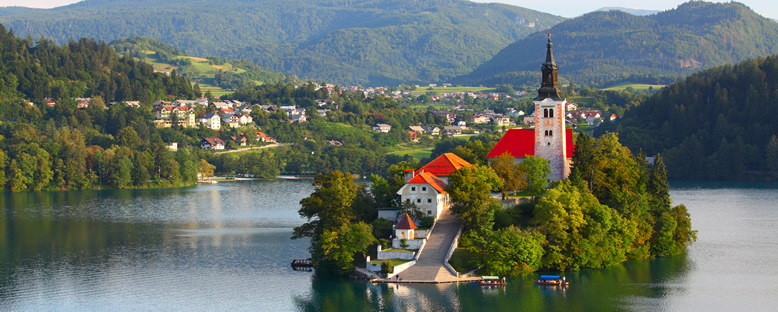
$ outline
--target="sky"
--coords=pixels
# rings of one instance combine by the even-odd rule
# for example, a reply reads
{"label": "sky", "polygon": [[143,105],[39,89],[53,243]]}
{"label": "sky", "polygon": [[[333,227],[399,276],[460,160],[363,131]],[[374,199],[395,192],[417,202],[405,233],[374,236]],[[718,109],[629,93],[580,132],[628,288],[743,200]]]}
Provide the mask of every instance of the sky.
{"label": "sky", "polygon": [[[669,10],[688,0],[655,0],[651,1],[641,0],[560,0],[550,1],[528,0],[471,0],[475,2],[496,2],[510,4],[566,17],[576,17],[603,7],[623,7],[639,9],[662,10]],[[50,8],[65,5],[80,1],[78,0],[0,0],[0,6],[22,6],[40,8]],[[761,15],[769,18],[778,19],[778,1],[774,0],[740,0],[736,2],[742,2]],[[729,2],[731,1],[705,0],[716,2]]]}

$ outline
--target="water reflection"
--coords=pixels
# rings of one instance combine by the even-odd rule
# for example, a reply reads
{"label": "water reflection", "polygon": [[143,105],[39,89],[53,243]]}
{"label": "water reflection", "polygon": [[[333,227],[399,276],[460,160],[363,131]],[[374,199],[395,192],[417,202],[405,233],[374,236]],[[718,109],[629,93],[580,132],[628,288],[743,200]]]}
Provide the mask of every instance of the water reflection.
{"label": "water reflection", "polygon": [[294,272],[289,265],[289,259],[307,257],[308,240],[289,240],[293,227],[303,222],[297,213],[299,200],[314,191],[308,180],[244,183],[225,183],[173,190],[64,192],[3,194],[0,200],[0,311],[76,310],[101,311],[169,310],[186,311],[237,310],[248,311],[555,311],[642,311],[773,310],[778,304],[775,286],[778,282],[778,216],[776,188],[674,186],[671,195],[676,202],[685,203],[692,215],[693,227],[699,231],[699,241],[685,254],[670,258],[630,262],[603,269],[564,273],[572,284],[567,290],[534,286],[535,275],[509,279],[505,288],[484,288],[467,284],[453,285],[372,285],[367,282],[318,277],[309,272]]}

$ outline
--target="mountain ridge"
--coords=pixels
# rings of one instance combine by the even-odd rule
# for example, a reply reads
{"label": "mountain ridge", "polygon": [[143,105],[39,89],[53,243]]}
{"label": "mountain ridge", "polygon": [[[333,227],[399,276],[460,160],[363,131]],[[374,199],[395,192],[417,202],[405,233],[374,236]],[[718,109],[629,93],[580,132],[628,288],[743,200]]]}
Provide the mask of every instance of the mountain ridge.
{"label": "mountain ridge", "polygon": [[170,0],[162,3],[146,0],[87,0],[61,8],[0,16],[0,21],[21,36],[41,34],[58,42],[65,42],[71,38],[88,37],[106,41],[137,36],[153,38],[174,46],[192,55],[211,55],[234,59],[249,59],[266,68],[303,78],[321,79],[333,82],[377,85],[392,82],[433,82],[468,73],[508,44],[535,31],[557,23],[565,18],[508,5],[475,3],[462,0],[439,0],[429,1],[407,0],[378,1],[322,0],[311,1],[291,0],[280,3],[268,0],[249,1],[245,0],[194,1]]}
{"label": "mountain ridge", "polygon": [[[688,2],[674,9],[647,16],[636,16],[621,11],[593,12],[561,23],[551,28],[555,58],[560,67],[560,75],[573,82],[583,84],[598,84],[636,74],[654,74],[674,80],[706,68],[738,62],[750,58],[778,53],[778,24],[757,14],[741,3],[722,3]],[[508,46],[469,74],[458,77],[455,81],[461,83],[494,85],[499,83],[536,84],[539,78],[537,67],[543,62],[546,32],[537,32]]]}

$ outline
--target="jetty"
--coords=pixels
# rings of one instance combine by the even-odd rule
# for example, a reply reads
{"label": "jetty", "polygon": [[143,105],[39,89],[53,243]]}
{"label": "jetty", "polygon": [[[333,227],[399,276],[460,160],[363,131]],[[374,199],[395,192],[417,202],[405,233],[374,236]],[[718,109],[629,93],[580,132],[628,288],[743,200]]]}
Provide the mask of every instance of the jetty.
{"label": "jetty", "polygon": [[395,278],[382,278],[372,279],[371,282],[376,283],[419,283],[430,284],[471,282],[483,280],[481,277],[461,277],[448,263],[451,254],[458,244],[458,240],[462,230],[462,223],[446,208],[438,219],[423,249],[419,250],[420,254],[415,265],[395,275]]}

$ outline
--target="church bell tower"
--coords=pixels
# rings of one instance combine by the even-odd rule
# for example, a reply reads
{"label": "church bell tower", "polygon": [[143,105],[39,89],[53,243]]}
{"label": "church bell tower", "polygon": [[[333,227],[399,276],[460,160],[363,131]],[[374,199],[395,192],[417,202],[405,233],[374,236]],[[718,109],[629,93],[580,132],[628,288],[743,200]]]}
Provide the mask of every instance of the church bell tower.
{"label": "church bell tower", "polygon": [[534,116],[535,124],[535,157],[540,157],[549,161],[551,170],[548,180],[565,180],[569,174],[569,163],[566,156],[566,138],[565,113],[566,100],[562,98],[557,81],[558,67],[553,58],[551,36],[549,30],[547,47],[546,60],[542,67],[542,82],[537,96],[534,100],[535,108]]}

